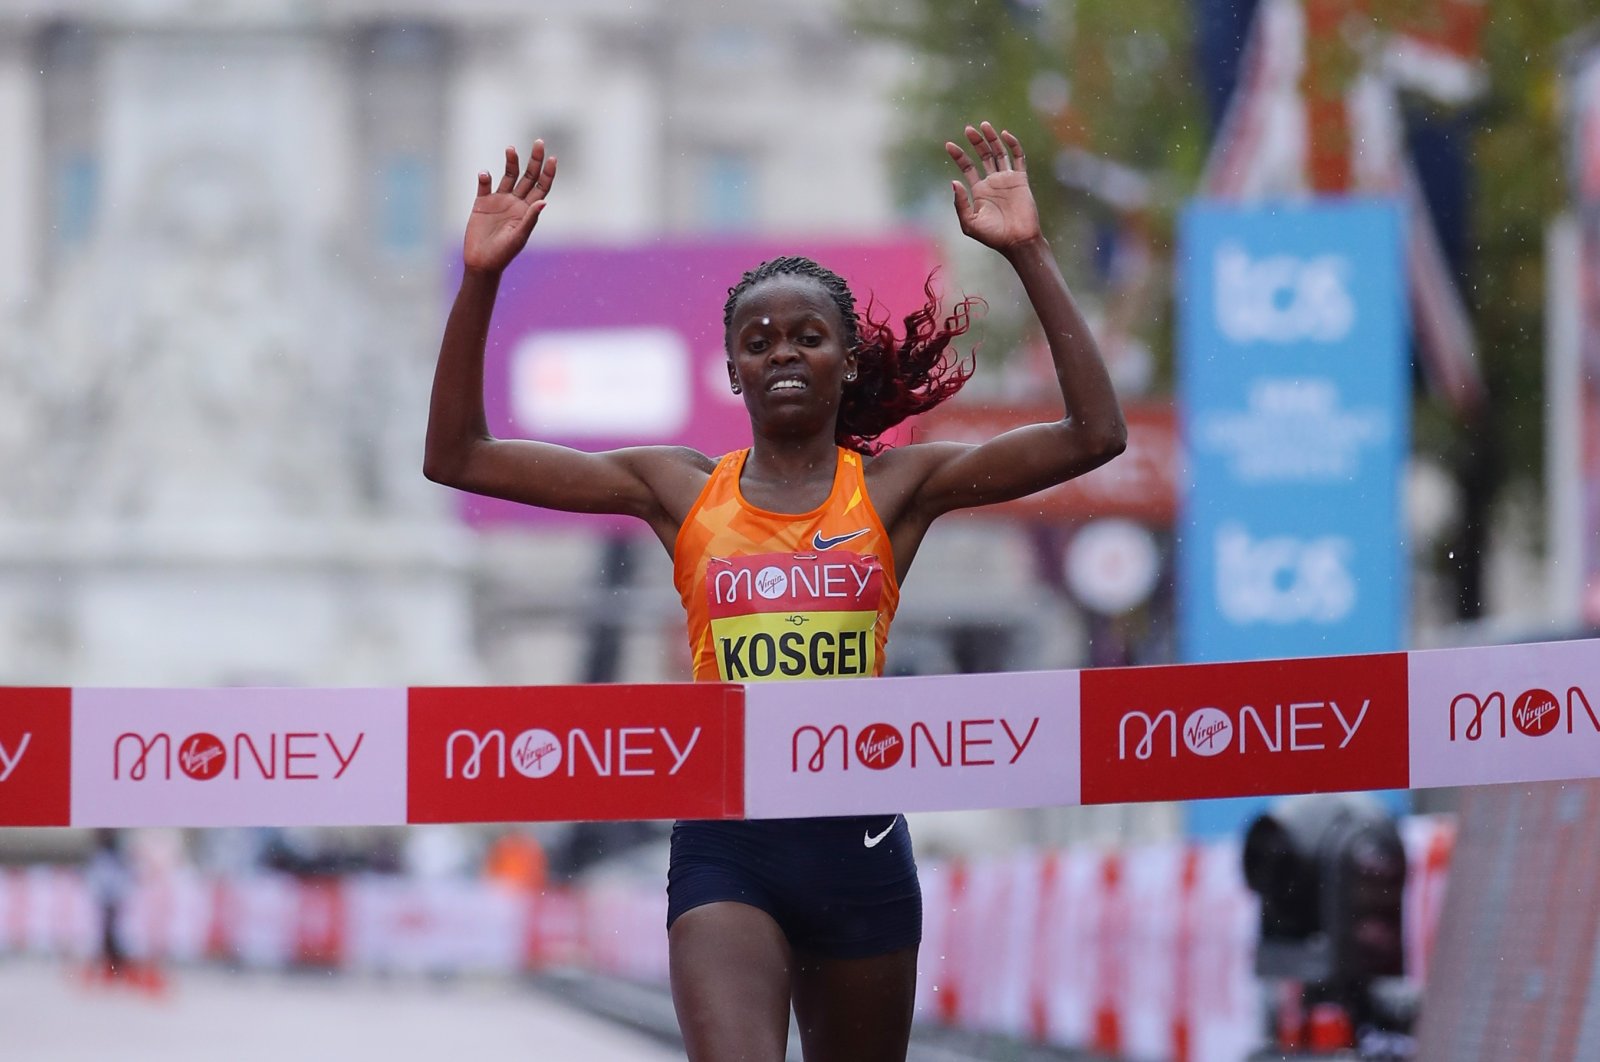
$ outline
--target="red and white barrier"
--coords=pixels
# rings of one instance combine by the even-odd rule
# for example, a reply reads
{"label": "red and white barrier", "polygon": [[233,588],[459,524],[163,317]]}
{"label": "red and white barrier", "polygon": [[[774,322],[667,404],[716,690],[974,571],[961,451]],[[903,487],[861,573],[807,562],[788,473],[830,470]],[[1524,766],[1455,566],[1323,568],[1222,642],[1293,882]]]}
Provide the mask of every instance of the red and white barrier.
{"label": "red and white barrier", "polygon": [[[1256,899],[1243,885],[1237,844],[1174,842],[1117,849],[1078,848],[926,863],[921,869],[925,914],[917,1003],[918,1019],[1070,1048],[1089,1048],[1138,1062],[1235,1062],[1259,1039],[1262,989],[1251,971],[1258,917]],[[477,880],[422,881],[370,875],[300,880],[282,874],[209,879],[181,866],[163,874],[143,876],[130,904],[125,939],[134,959],[238,962],[257,969],[305,966],[352,971],[511,973],[569,963],[637,981],[666,984],[668,971],[664,891],[658,884],[621,879],[593,883],[577,893],[555,888],[532,894]],[[65,869],[38,868],[0,873],[0,953],[28,952],[85,959],[98,947],[98,919],[79,874]],[[1438,922],[1455,829],[1448,819],[1418,817],[1402,823],[1411,871],[1405,895],[1407,968],[1423,978]]]}
{"label": "red and white barrier", "polygon": [[0,826],[329,825],[596,819],[738,818],[1102,803],[1600,778],[1600,640],[1529,645],[1256,662],[860,681],[384,690],[232,689],[153,690],[0,688]]}

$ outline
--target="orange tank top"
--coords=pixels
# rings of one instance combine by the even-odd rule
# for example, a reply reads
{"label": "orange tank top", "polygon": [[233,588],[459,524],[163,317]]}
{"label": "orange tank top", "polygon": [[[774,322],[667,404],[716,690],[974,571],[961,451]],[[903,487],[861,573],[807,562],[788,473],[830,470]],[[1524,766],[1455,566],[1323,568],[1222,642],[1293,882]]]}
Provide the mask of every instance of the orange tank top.
{"label": "orange tank top", "polygon": [[674,579],[686,612],[695,681],[741,682],[882,674],[886,642],[899,597],[888,536],[868,497],[861,454],[839,447],[833,488],[820,507],[803,514],[780,514],[757,508],[743,498],[738,484],[749,449],[723,456],[680,529],[674,548]]}

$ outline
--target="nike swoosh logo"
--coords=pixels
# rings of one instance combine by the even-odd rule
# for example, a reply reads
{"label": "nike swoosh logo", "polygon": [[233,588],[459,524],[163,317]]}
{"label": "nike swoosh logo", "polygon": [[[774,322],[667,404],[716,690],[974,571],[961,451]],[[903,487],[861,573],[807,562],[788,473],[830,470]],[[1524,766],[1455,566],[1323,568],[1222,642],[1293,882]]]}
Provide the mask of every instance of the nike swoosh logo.
{"label": "nike swoosh logo", "polygon": [[864,833],[864,843],[865,847],[870,848],[876,847],[894,828],[898,821],[897,815],[884,830],[876,835],[869,833]]}
{"label": "nike swoosh logo", "polygon": [[819,552],[828,550],[866,534],[871,528],[863,528],[856,531],[842,535],[831,537],[824,537],[819,530],[813,534],[812,547]]}

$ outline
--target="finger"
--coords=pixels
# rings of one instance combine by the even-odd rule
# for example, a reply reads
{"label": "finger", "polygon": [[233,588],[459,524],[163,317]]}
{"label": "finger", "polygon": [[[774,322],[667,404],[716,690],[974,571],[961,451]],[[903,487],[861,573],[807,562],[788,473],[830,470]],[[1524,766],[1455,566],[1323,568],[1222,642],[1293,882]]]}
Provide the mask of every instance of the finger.
{"label": "finger", "polygon": [[538,218],[545,208],[547,201],[539,198],[529,203],[521,218],[519,218],[516,224],[519,234],[524,236],[534,228]]}
{"label": "finger", "polygon": [[534,187],[536,183],[545,159],[545,146],[542,139],[536,139],[531,148],[528,163],[511,191],[520,198],[525,198]]}
{"label": "finger", "polygon": [[541,199],[549,193],[553,185],[557,169],[557,157],[552,154],[544,161],[536,181],[536,196]]}
{"label": "finger", "polygon": [[990,152],[997,171],[1006,171],[1012,169],[1010,160],[997,132],[990,122],[986,121],[981,123],[980,129],[986,145]]}
{"label": "finger", "polygon": [[952,142],[946,142],[945,147],[947,152],[956,163],[965,179],[974,184],[978,182],[981,178],[966,151],[959,146]]}
{"label": "finger", "polygon": [[497,189],[498,193],[505,193],[511,191],[517,180],[519,169],[519,162],[516,149],[509,145],[505,150],[506,162],[504,174]]}
{"label": "finger", "polygon": [[1008,131],[1002,130],[1000,135],[1010,151],[1013,161],[1014,169],[1019,172],[1026,172],[1026,161],[1025,154],[1018,138]]}
{"label": "finger", "polygon": [[480,171],[477,176],[477,189],[476,196],[481,197],[490,194],[491,186],[491,175],[486,171]]}
{"label": "finger", "polygon": [[984,174],[988,175],[996,172],[994,161],[991,156],[991,150],[986,139],[975,127],[968,125],[965,130],[967,138],[978,155],[982,164]]}
{"label": "finger", "polygon": [[954,204],[956,213],[963,230],[967,229],[968,224],[974,213],[974,210],[969,192],[966,186],[959,181],[951,181],[954,194]]}

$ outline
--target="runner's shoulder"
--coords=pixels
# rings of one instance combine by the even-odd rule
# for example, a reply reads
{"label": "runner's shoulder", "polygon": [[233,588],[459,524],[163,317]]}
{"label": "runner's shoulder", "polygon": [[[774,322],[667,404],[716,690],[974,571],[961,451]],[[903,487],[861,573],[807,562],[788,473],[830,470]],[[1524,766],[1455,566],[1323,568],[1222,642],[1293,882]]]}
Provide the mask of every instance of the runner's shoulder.
{"label": "runner's shoulder", "polygon": [[927,477],[944,464],[972,448],[970,444],[943,440],[905,444],[888,449],[874,456],[866,457],[863,466],[866,474],[873,480],[905,489],[915,490]]}

